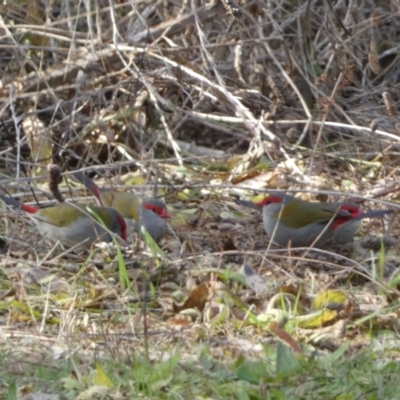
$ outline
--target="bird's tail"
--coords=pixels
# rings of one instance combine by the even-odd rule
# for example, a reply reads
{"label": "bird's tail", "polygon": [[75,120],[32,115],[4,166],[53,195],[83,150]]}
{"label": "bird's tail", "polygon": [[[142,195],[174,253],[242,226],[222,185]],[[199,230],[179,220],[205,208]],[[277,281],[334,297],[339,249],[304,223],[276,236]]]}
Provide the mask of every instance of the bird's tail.
{"label": "bird's tail", "polygon": [[104,206],[103,201],[102,203],[100,192],[100,188],[96,185],[94,181],[85,175],[80,171],[73,171],[73,176],[87,188],[98,200],[101,206]]}
{"label": "bird's tail", "polygon": [[363,212],[357,217],[353,219],[359,219],[370,218],[379,217],[388,214],[393,214],[394,212],[394,210],[370,210],[372,211]]}
{"label": "bird's tail", "polygon": [[20,208],[25,211],[32,214],[36,213],[39,209],[36,207],[32,206],[22,203],[11,197],[0,194],[0,200],[1,200],[6,204],[11,206],[17,209]]}

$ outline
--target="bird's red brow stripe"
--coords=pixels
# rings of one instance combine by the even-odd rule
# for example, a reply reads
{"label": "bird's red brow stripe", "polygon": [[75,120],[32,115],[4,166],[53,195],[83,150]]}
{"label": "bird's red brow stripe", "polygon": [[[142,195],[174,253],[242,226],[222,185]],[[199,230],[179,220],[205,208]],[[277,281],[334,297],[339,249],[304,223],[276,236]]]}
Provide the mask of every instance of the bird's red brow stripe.
{"label": "bird's red brow stripe", "polygon": [[281,203],[283,198],[274,196],[269,196],[267,197],[266,197],[262,200],[256,203],[256,205],[261,206],[262,206],[273,203]]}
{"label": "bird's red brow stripe", "polygon": [[39,208],[25,204],[22,204],[21,206],[22,210],[23,210],[29,213],[33,214],[37,212],[38,210],[39,212]]}

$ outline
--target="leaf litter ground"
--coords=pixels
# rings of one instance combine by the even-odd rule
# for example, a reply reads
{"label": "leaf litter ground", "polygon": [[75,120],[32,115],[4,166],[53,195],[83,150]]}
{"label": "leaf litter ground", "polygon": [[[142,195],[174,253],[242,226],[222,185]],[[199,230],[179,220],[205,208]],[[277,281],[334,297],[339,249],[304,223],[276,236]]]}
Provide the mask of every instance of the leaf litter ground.
{"label": "leaf litter ground", "polygon": [[[63,1],[55,1],[52,9],[44,9],[42,2],[30,1],[28,10],[17,2],[0,6],[2,29],[0,67],[3,75],[0,93],[2,188],[28,201],[27,186],[33,187],[42,205],[50,197],[45,169],[50,161],[61,166],[64,172],[77,167],[106,178],[103,185],[164,194],[173,217],[170,233],[163,242],[164,255],[155,257],[144,244],[123,249],[127,278],[122,275],[115,249],[101,248],[89,254],[63,253],[38,236],[23,215],[3,211],[0,314],[5,391],[11,399],[16,384],[23,394],[48,387],[50,372],[33,367],[51,365],[55,392],[62,386],[70,398],[124,397],[115,387],[127,389],[126,398],[138,393],[159,398],[167,392],[185,393],[184,398],[202,396],[229,398],[245,393],[254,396],[334,398],[344,393],[352,399],[380,390],[378,398],[396,398],[393,379],[398,348],[398,304],[399,228],[397,219],[366,221],[351,247],[330,252],[281,250],[271,246],[263,232],[259,213],[235,205],[237,197],[247,199],[268,189],[293,189],[308,200],[358,200],[363,208],[397,208],[399,111],[398,12],[393,2],[354,1],[348,8],[340,2],[321,4],[312,1],[296,7],[289,2],[214,3],[210,4],[166,3],[115,4],[112,13],[108,3],[98,2],[95,16]],[[64,197],[77,199],[76,187],[70,182],[60,187]],[[308,379],[302,379],[302,364],[294,356],[300,350],[307,360]],[[322,363],[341,361],[334,374]],[[209,382],[228,385],[217,394]],[[186,378],[192,385],[190,394],[181,388]],[[135,378],[123,375],[128,364]],[[358,384],[342,384],[351,375]],[[94,359],[117,364],[96,365]],[[26,370],[36,372],[34,384]],[[110,388],[106,393],[96,392],[97,387]],[[389,236],[381,246],[380,235]],[[311,354],[323,362],[316,365]]]}

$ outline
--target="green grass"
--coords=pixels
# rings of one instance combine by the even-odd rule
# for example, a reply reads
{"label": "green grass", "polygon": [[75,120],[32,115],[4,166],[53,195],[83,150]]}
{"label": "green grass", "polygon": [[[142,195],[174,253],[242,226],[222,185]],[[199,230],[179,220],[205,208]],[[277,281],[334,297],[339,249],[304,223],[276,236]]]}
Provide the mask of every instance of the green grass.
{"label": "green grass", "polygon": [[89,365],[80,360],[78,354],[65,361],[52,361],[51,357],[42,363],[28,362],[18,355],[16,350],[0,350],[0,398],[9,400],[15,398],[16,391],[23,389],[33,392],[42,392],[63,394],[68,399],[75,399],[84,394],[93,396],[101,392],[103,396],[98,398],[116,398],[123,393],[127,398],[164,399],[236,399],[240,400],[277,399],[367,399],[393,399],[400,398],[400,388],[398,380],[400,365],[395,359],[379,359],[373,349],[367,349],[356,356],[349,356],[349,346],[345,344],[329,356],[316,352],[306,357],[297,355],[280,343],[276,345],[265,344],[260,356],[251,358],[241,355],[229,362],[222,362],[211,355],[212,349],[205,346],[199,345],[197,358],[186,359],[184,354],[171,352],[169,357],[164,354],[163,360],[148,362],[141,356],[123,360],[102,360]]}

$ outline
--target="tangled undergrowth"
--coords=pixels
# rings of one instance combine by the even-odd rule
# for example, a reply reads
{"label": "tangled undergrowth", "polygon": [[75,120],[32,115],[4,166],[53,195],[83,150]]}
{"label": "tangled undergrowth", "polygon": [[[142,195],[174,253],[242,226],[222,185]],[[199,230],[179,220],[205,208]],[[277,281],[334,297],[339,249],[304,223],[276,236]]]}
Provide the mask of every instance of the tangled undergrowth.
{"label": "tangled undergrowth", "polygon": [[[43,205],[55,203],[54,190],[49,190],[48,165],[58,165],[64,173],[58,192],[69,200],[92,201],[71,177],[70,171],[78,169],[93,177],[100,186],[164,198],[173,217],[160,249],[135,236],[135,242],[97,247],[86,253],[67,252],[41,237],[23,214],[2,209],[1,266],[1,336],[4,358],[16,360],[4,370],[24,377],[17,386],[31,385],[22,372],[27,365],[67,361],[79,384],[72,378],[62,383],[71,397],[97,386],[118,387],[103,369],[102,362],[159,361],[157,372],[137,367],[135,389],[150,396],[174,387],[172,376],[179,361],[171,355],[177,350],[181,363],[192,359],[211,374],[210,362],[221,368],[219,379],[226,383],[238,379],[255,386],[241,390],[258,397],[266,378],[245,365],[262,354],[288,360],[293,370],[278,365],[277,370],[287,376],[300,368],[277,342],[306,357],[316,350],[324,354],[339,350],[352,357],[370,347],[383,366],[398,350],[399,223],[396,216],[365,222],[352,245],[340,250],[280,249],[270,243],[263,231],[260,213],[237,205],[236,199],[250,199],[269,190],[286,189],[305,199],[323,201],[350,199],[365,208],[398,208],[399,170],[399,6],[389,1],[361,1],[345,2],[235,1],[193,2],[88,2],[73,4],[65,0],[21,2],[16,0],[0,5],[0,156],[2,192]],[[9,398],[16,386],[6,379]],[[197,342],[211,346],[198,354]],[[274,356],[267,351],[264,343],[273,343]],[[98,380],[86,378],[94,368]],[[171,364],[162,364],[168,354]],[[315,399],[324,396],[315,389]]]}

